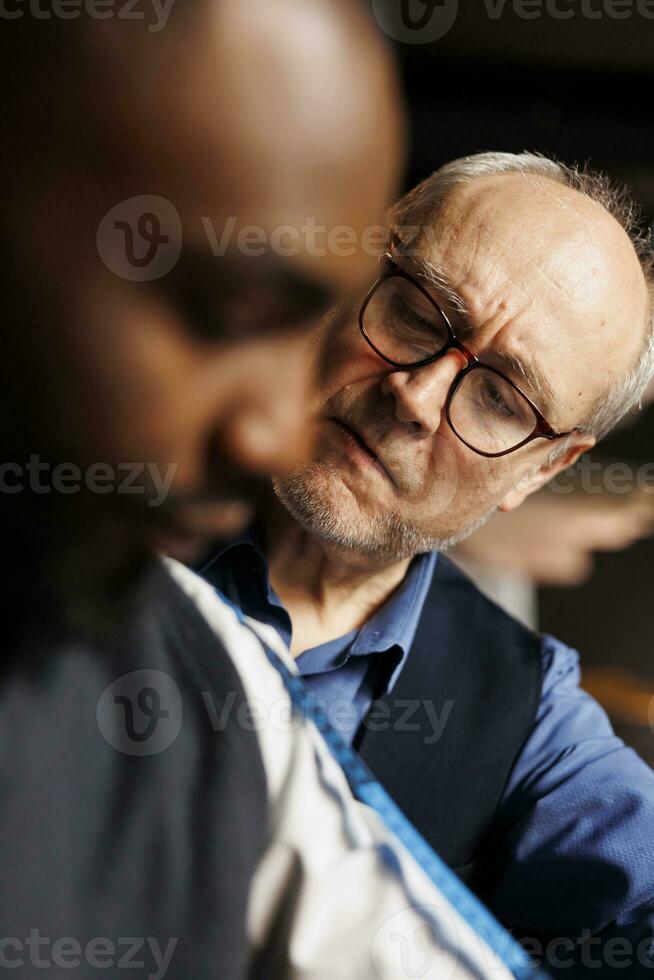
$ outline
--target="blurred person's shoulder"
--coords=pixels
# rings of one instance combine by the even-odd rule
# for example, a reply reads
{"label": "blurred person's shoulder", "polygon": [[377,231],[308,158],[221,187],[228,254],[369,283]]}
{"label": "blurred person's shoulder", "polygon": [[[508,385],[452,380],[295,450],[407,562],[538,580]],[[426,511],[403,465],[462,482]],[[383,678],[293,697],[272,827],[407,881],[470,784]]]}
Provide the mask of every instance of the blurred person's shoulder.
{"label": "blurred person's shoulder", "polygon": [[[208,623],[162,562],[157,563],[132,614],[112,637],[94,642],[79,640],[33,646],[6,671],[0,689],[0,833],[5,871],[0,889],[0,932],[21,938],[37,928],[42,936],[105,937],[117,951],[124,936],[156,937],[160,949],[173,948],[177,974],[242,976],[250,953],[244,925],[250,885],[265,842],[268,824],[267,783],[256,732],[241,722],[248,697],[224,641]],[[192,927],[179,919],[184,908],[195,910]]]}

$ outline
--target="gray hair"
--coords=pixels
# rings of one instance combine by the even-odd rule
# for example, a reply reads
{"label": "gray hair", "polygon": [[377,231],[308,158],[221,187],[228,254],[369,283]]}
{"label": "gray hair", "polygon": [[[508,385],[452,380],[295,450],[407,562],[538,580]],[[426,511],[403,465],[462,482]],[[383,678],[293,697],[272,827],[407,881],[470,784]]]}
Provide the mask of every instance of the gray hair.
{"label": "gray hair", "polygon": [[[512,173],[520,173],[548,179],[578,191],[603,208],[616,220],[628,235],[638,258],[646,281],[649,297],[645,337],[637,359],[624,377],[601,396],[591,410],[588,419],[580,425],[583,430],[599,439],[609,432],[625,414],[641,403],[645,391],[654,373],[654,262],[651,234],[642,230],[640,210],[626,187],[615,185],[606,174],[592,169],[587,165],[569,166],[543,155],[525,152],[518,154],[486,151],[449,162],[419,184],[399,201],[390,211],[390,224],[393,229],[408,228],[414,233],[413,239],[403,243],[408,246],[417,244],[424,230],[435,218],[449,193],[458,185],[480,178]],[[556,457],[565,451],[567,440],[553,450]]]}

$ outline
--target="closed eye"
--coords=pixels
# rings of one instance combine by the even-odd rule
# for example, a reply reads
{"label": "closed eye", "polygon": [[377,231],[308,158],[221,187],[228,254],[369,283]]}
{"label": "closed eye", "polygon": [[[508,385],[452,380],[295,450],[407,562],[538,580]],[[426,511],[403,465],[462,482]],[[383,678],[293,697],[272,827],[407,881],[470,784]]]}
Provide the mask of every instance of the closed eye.
{"label": "closed eye", "polygon": [[394,323],[398,320],[409,329],[421,334],[439,338],[442,336],[443,330],[441,325],[420,314],[417,310],[407,303],[406,299],[400,294],[396,292],[392,304],[392,312]]}
{"label": "closed eye", "polygon": [[511,418],[516,416],[516,413],[504,397],[494,382],[488,378],[484,378],[483,395],[487,406],[498,415],[504,418]]}

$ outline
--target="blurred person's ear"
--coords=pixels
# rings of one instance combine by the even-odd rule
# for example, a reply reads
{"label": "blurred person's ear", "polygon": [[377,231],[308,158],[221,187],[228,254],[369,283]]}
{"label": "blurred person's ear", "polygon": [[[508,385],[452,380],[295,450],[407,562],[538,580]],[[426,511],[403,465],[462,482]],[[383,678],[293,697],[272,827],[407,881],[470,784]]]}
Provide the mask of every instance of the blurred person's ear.
{"label": "blurred person's ear", "polygon": [[520,506],[526,498],[543,487],[559,473],[572,466],[582,454],[592,449],[596,442],[595,436],[587,435],[573,436],[574,442],[568,446],[564,453],[553,461],[549,460],[537,467],[525,477],[507,494],[499,505],[499,510],[506,512],[513,510]]}

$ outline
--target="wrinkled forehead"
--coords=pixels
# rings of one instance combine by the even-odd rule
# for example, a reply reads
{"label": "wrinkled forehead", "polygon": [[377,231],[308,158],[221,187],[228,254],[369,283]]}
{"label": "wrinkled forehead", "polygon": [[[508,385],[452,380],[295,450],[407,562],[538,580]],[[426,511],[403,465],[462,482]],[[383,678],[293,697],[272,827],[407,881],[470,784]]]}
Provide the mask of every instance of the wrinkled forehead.
{"label": "wrinkled forehead", "polygon": [[562,424],[575,423],[595,402],[611,379],[621,377],[635,361],[643,344],[648,296],[637,256],[624,230],[605,210],[572,189],[544,178],[533,179],[517,174],[476,180],[453,189],[433,221],[424,223],[412,259],[428,278],[443,282],[467,312],[463,326],[478,345],[475,354],[496,347],[530,359],[555,391]]}

